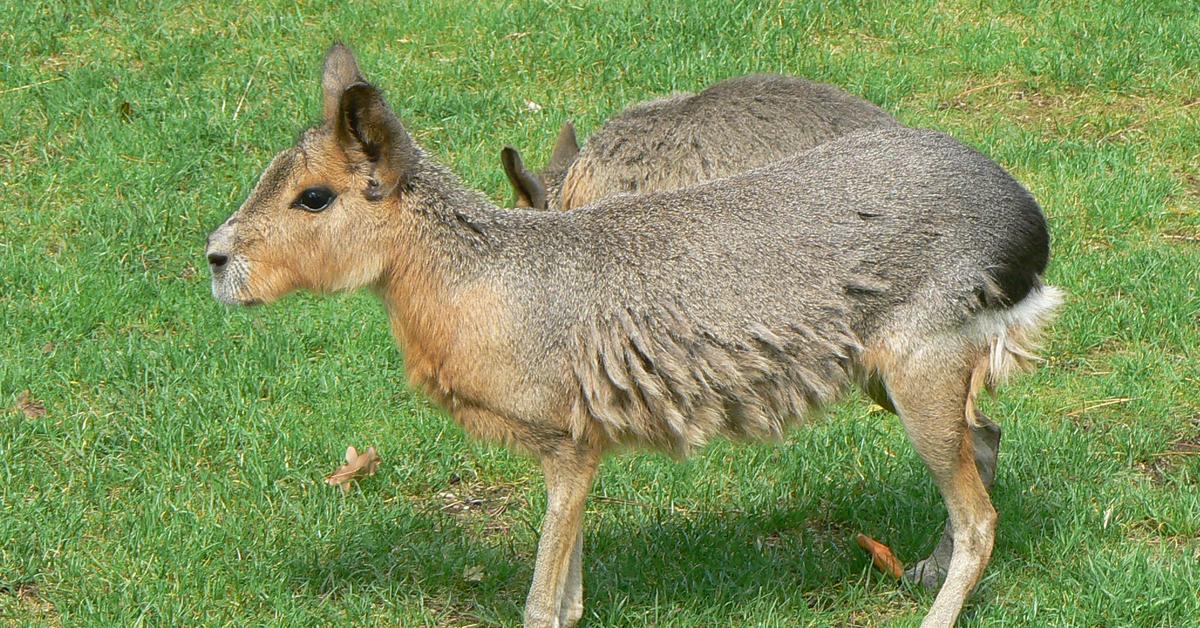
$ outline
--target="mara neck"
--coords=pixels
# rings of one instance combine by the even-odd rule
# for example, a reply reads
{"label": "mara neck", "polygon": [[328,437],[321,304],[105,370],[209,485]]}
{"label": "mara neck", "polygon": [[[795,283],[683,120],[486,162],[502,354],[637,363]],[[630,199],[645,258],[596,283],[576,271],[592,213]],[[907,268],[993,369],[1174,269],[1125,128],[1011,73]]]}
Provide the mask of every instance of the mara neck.
{"label": "mara neck", "polygon": [[446,284],[456,284],[482,271],[490,252],[499,243],[490,227],[504,211],[491,203],[483,194],[468,187],[450,170],[435,161],[422,150],[418,149],[418,159],[403,189],[394,200],[393,220],[400,231],[391,252],[392,266],[385,283],[401,280],[419,280],[418,275],[438,276]]}
{"label": "mara neck", "polygon": [[465,324],[473,314],[471,304],[481,290],[490,284],[488,270],[502,241],[496,225],[505,221],[505,210],[498,208],[480,193],[465,186],[455,174],[418,148],[419,157],[404,188],[395,199],[393,220],[397,230],[388,264],[375,287],[388,312],[393,333],[408,355],[420,347],[455,336],[455,326]]}

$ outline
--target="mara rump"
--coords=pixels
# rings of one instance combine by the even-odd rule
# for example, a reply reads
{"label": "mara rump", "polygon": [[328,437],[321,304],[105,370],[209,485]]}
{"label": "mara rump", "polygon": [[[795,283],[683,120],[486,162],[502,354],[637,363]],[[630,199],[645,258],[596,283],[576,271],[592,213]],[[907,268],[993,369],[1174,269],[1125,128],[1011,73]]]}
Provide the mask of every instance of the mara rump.
{"label": "mara rump", "polygon": [[622,445],[642,445],[685,456],[715,437],[772,438],[855,384],[895,411],[940,491],[950,514],[944,582],[924,623],[952,625],[991,555],[996,517],[975,459],[985,422],[973,405],[976,394],[1033,361],[1031,343],[1060,300],[1060,292],[1040,280],[1050,254],[1046,223],[1035,200],[996,163],[940,132],[897,128],[850,135],[758,170],[682,190],[642,196],[621,196],[568,212],[500,209],[470,189],[413,142],[376,87],[365,82],[350,51],[338,44],[323,65],[324,121],[273,160],[243,205],[211,235],[206,250],[215,298],[230,304],[267,303],[300,288],[322,293],[369,287],[383,300],[411,382],[438,402],[472,435],[517,446],[537,457],[543,468],[549,498],[524,618],[529,626],[572,626],[582,614],[581,523],[585,500],[602,455]]}
{"label": "mara rump", "polygon": [[572,123],[563,125],[545,169],[535,174],[526,169],[519,151],[507,146],[501,152],[501,163],[514,190],[515,206],[567,210],[618,194],[657,192],[678,189],[748,171],[853,132],[899,126],[888,112],[835,86],[793,77],[774,75],[750,75],[723,80],[698,93],[681,93],[631,106],[605,122],[580,151]]}

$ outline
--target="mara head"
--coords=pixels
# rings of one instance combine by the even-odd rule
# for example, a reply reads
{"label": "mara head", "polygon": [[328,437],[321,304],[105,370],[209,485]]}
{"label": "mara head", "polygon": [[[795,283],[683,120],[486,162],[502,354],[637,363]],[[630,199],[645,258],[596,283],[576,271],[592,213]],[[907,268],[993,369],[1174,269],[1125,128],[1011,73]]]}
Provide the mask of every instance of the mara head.
{"label": "mara head", "polygon": [[212,273],[212,292],[218,300],[231,304],[267,303],[297,289],[327,292],[353,289],[375,283],[386,269],[387,240],[395,234],[387,229],[396,204],[388,202],[404,192],[409,174],[417,162],[417,149],[376,88],[365,81],[350,50],[338,43],[327,53],[322,71],[323,122],[303,132],[294,146],[276,155],[240,208],[209,236],[205,253]]}
{"label": "mara head", "polygon": [[525,168],[520,153],[511,146],[504,147],[501,152],[501,160],[503,168],[514,191],[514,207],[541,209],[558,209],[561,186],[568,170],[578,155],[579,149],[573,124],[568,121],[562,127],[557,138],[550,160],[542,171],[535,174]]}

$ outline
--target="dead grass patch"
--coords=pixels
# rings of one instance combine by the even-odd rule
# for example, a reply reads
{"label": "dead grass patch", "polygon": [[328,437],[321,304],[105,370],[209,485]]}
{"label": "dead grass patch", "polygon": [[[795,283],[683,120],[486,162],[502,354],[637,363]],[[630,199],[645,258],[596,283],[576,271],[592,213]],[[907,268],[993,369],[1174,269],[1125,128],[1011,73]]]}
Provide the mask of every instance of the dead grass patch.
{"label": "dead grass patch", "polygon": [[985,112],[1024,127],[1056,131],[1073,126],[1072,136],[1096,142],[1124,141],[1143,135],[1159,123],[1176,121],[1180,116],[1188,116],[1200,106],[1200,98],[1186,97],[1181,101],[1177,95],[1118,94],[1045,87],[1030,77],[997,76],[980,77],[966,81],[953,95],[938,94],[934,97],[940,102],[935,109],[977,116]]}
{"label": "dead grass patch", "polygon": [[1175,553],[1192,553],[1200,557],[1200,536],[1181,534],[1170,534],[1165,524],[1153,518],[1142,518],[1122,526],[1127,537],[1140,543]]}
{"label": "dead grass patch", "polygon": [[480,619],[468,608],[460,604],[433,599],[424,601],[424,608],[428,611],[427,616],[434,621],[434,625],[442,627],[467,628],[474,628],[488,625],[488,623]]}
{"label": "dead grass patch", "polygon": [[451,477],[449,484],[439,490],[435,489],[430,495],[413,497],[419,508],[435,510],[439,513],[450,516],[461,524],[477,528],[480,537],[508,536],[517,521],[505,514],[528,507],[528,501],[519,493],[517,485],[505,483],[488,483],[472,480],[467,480],[456,475]]}
{"label": "dead grass patch", "polygon": [[1192,428],[1192,433],[1172,441],[1165,450],[1151,455],[1149,459],[1135,463],[1135,468],[1150,479],[1154,484],[1159,485],[1167,484],[1171,478],[1188,459],[1193,460],[1200,459],[1200,415],[1196,415],[1190,421]]}
{"label": "dead grass patch", "polygon": [[61,622],[56,609],[52,603],[42,597],[38,585],[31,583],[18,583],[9,585],[0,585],[0,619],[2,619],[4,607],[12,605],[29,619],[36,620],[36,625],[49,626],[60,626]]}

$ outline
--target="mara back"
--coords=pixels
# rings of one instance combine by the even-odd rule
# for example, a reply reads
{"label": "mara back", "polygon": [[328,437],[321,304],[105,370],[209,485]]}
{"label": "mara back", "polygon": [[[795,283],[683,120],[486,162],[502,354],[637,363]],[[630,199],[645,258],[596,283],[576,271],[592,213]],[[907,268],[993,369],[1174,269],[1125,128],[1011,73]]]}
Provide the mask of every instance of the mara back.
{"label": "mara back", "polygon": [[[873,354],[901,353],[909,339],[966,335],[987,311],[1004,312],[1037,290],[1048,259],[1049,241],[1042,211],[1026,190],[994,162],[952,138],[936,132],[896,128],[852,135],[745,174],[669,193],[614,198],[570,212],[545,214],[531,223],[527,214],[480,216],[475,228],[486,236],[493,228],[501,267],[533,267],[499,290],[511,296],[519,324],[537,339],[515,358],[536,369],[532,381],[561,381],[571,399],[573,431],[599,426],[612,440],[647,442],[682,453],[714,436],[778,436],[789,420],[835,398],[846,384],[866,378]],[[985,329],[976,340],[986,347]]]}
{"label": "mara back", "polygon": [[851,132],[895,126],[899,124],[890,114],[873,104],[833,86],[794,77],[774,75],[750,75],[723,80],[698,93],[683,93],[631,106],[609,120],[589,137],[582,150],[577,149],[572,125],[563,127],[547,168],[536,176],[523,171],[519,155],[508,148],[501,158],[516,193],[517,206],[539,206],[533,201],[543,197],[544,208],[569,210],[617,194],[667,191],[737,174],[808,149]]}

